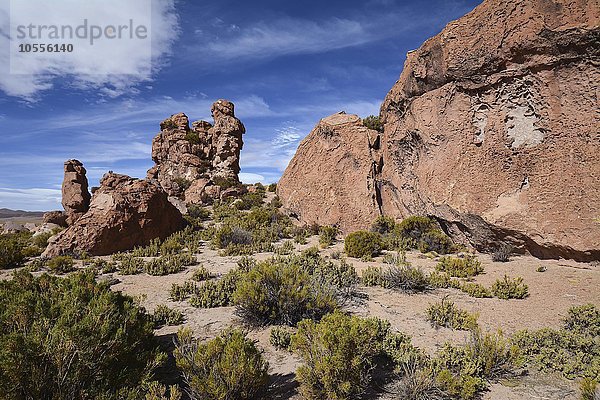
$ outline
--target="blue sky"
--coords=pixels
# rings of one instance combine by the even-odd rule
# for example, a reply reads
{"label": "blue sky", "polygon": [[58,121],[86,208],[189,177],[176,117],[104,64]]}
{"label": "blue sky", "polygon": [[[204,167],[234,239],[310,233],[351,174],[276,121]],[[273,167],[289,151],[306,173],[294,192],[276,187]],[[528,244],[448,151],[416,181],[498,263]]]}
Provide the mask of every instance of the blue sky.
{"label": "blue sky", "polygon": [[[399,0],[337,1],[186,1],[152,0],[154,4],[152,30],[153,59],[151,72],[142,71],[136,76],[113,76],[97,79],[58,69],[49,71],[32,68],[29,75],[10,75],[5,64],[0,67],[0,207],[30,210],[60,209],[60,190],[63,160],[76,157],[86,165],[90,185],[97,185],[100,177],[109,170],[142,178],[153,163],[150,157],[152,139],[159,130],[159,122],[173,113],[184,112],[192,119],[210,119],[210,103],[222,97],[236,103],[236,113],[246,126],[241,162],[243,181],[270,183],[278,180],[300,141],[322,117],[342,110],[364,116],[378,113],[381,102],[400,74],[407,51],[417,48],[429,37],[439,32],[446,24],[473,9],[480,1],[460,0],[403,1]],[[9,41],[6,31],[7,16],[0,7],[0,51],[6,54]]]}

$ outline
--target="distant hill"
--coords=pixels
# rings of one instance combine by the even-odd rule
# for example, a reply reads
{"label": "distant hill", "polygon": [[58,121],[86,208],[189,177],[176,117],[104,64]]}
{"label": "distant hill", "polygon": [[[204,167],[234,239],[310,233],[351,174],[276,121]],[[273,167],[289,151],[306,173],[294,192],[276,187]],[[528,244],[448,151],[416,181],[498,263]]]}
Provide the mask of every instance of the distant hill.
{"label": "distant hill", "polygon": [[0,208],[0,218],[39,218],[43,216],[44,212],[38,211],[33,212],[20,210],[13,210],[5,208]]}

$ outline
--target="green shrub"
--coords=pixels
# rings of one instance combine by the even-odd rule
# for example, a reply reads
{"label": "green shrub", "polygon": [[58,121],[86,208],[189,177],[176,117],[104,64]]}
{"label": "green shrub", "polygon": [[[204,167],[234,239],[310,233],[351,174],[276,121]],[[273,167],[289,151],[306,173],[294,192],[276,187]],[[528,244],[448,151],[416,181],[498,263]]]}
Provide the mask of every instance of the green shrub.
{"label": "green shrub", "polygon": [[118,262],[118,270],[121,275],[133,275],[141,273],[145,268],[146,264],[143,259],[134,256],[130,254],[118,254],[113,256],[113,260]]}
{"label": "green shrub", "polygon": [[383,258],[383,263],[388,264],[394,266],[398,266],[407,265],[409,264],[406,259],[406,252],[404,251],[397,251],[399,252],[391,253],[387,253]]}
{"label": "green shrub", "polygon": [[194,281],[199,282],[208,280],[212,278],[212,274],[202,265],[199,266],[199,267],[194,270],[193,274],[191,279]]}
{"label": "green shrub", "polygon": [[194,286],[192,295],[189,301],[192,306],[200,308],[212,308],[232,305],[233,300],[233,296],[240,280],[252,267],[252,263],[243,258],[241,263],[237,268],[230,271],[220,279],[215,281],[213,280],[207,281],[198,286]]}
{"label": "green shrub", "polygon": [[294,325],[304,318],[319,318],[337,307],[335,293],[320,285],[314,285],[308,272],[296,264],[268,260],[260,263],[241,278],[234,295],[234,303],[236,307],[236,313],[242,317],[246,322],[253,324],[281,324]]}
{"label": "green shrub", "polygon": [[289,255],[293,253],[295,249],[293,242],[290,240],[286,240],[282,245],[274,249],[275,254],[280,255]]}
{"label": "green shrub", "polygon": [[383,243],[381,235],[375,232],[361,231],[357,231],[346,235],[344,248],[346,253],[349,257],[360,258],[370,258],[378,255],[383,247]]}
{"label": "green shrub", "polygon": [[237,200],[235,201],[234,205],[237,209],[242,210],[249,210],[254,207],[260,207],[263,203],[265,196],[264,192],[260,192],[250,192],[243,195]]}
{"label": "green shrub", "polygon": [[166,325],[171,326],[176,325],[180,325],[184,320],[184,315],[180,311],[170,308],[163,304],[159,304],[155,309],[152,315],[152,319],[154,323],[156,328]]}
{"label": "green shrub", "polygon": [[461,282],[459,288],[462,291],[468,294],[469,296],[477,298],[489,298],[493,297],[492,292],[487,288],[480,284],[471,282]]}
{"label": "green shrub", "polygon": [[600,400],[600,391],[598,387],[598,383],[596,380],[589,378],[583,378],[580,383],[581,400]]}
{"label": "green shrub", "polygon": [[394,229],[396,225],[394,218],[386,216],[381,215],[376,218],[371,227],[371,232],[376,232],[382,234],[386,234],[391,233]]}
{"label": "green shrub", "polygon": [[384,280],[383,273],[381,267],[368,266],[362,273],[361,281],[363,285],[368,286],[384,286]]}
{"label": "green shrub", "polygon": [[452,278],[445,272],[434,271],[429,274],[428,279],[429,285],[434,288],[446,288],[451,287],[452,283]]}
{"label": "green shrub", "polygon": [[535,365],[542,370],[560,371],[568,378],[588,377],[596,380],[600,379],[600,344],[598,340],[600,329],[599,311],[596,306],[589,304],[570,309],[562,328],[557,330],[546,328],[536,331],[519,331],[513,337],[513,341],[522,351],[524,360]]}
{"label": "green shrub", "polygon": [[17,272],[11,280],[0,282],[0,399],[120,399],[122,391],[135,387],[148,378],[151,371],[160,359],[153,335],[153,325],[148,315],[140,309],[131,297],[110,290],[108,285],[96,282],[93,272],[88,270],[61,278],[45,274],[39,277],[23,272]]}
{"label": "green shrub", "polygon": [[464,258],[441,257],[440,261],[436,266],[436,270],[446,273],[452,277],[469,278],[480,274],[485,270],[475,256],[467,256]]}
{"label": "green shrub", "polygon": [[178,342],[174,353],[177,366],[181,372],[188,387],[191,398],[207,400],[250,400],[260,398],[266,389],[268,382],[268,364],[255,344],[241,330],[229,328],[223,332],[215,339],[202,343],[193,338],[190,330],[180,330],[178,334]]}
{"label": "green shrub", "polygon": [[412,216],[405,219],[398,224],[397,224],[395,229],[397,233],[401,236],[412,239],[417,243],[425,233],[430,231],[436,229],[437,227],[434,221],[427,217],[419,216]]}
{"label": "green shrub", "polygon": [[221,177],[217,176],[212,179],[213,183],[218,186],[220,186],[221,190],[225,190],[234,187],[240,186],[240,184],[238,180],[230,178]]}
{"label": "green shrub", "polygon": [[192,183],[191,181],[185,178],[181,177],[176,177],[173,181],[178,187],[180,191],[184,191],[190,187]]}
{"label": "green shrub", "polygon": [[196,263],[196,258],[190,253],[183,253],[181,254],[174,254],[164,255],[145,264],[144,269],[147,274],[155,276],[161,276],[181,272],[184,268],[186,266],[192,265]]}
{"label": "green shrub", "polygon": [[198,133],[194,131],[188,131],[185,136],[185,140],[186,140],[192,144],[200,144],[200,138]]}
{"label": "green shrub", "polygon": [[291,338],[292,336],[289,330],[283,327],[276,326],[271,329],[270,334],[269,340],[271,345],[278,349],[289,350],[291,346]]}
{"label": "green shrub", "polygon": [[391,267],[384,272],[384,287],[402,291],[408,293],[413,293],[425,291],[428,286],[428,281],[427,277],[420,268],[416,268],[409,265],[405,265],[397,267]]}
{"label": "green shrub", "polygon": [[[174,385],[169,386],[168,390],[165,386],[158,383],[159,382],[154,381],[149,384],[145,395],[144,400],[182,400],[182,393],[178,386]],[[167,391],[169,392],[167,396]]]}
{"label": "green shrub", "polygon": [[339,233],[339,229],[335,226],[322,226],[319,230],[319,243],[323,249],[332,245],[336,242],[336,237]]}
{"label": "green shrub", "polygon": [[69,256],[58,256],[46,261],[46,265],[51,272],[61,274],[71,272],[75,270],[73,258]]}
{"label": "green shrub", "polygon": [[312,276],[313,284],[327,288],[334,288],[341,297],[346,297],[351,294],[353,288],[359,281],[359,279],[355,269],[352,264],[347,263],[345,259],[340,259],[339,263],[333,262],[327,262],[320,258],[319,259],[318,264],[312,270]]}
{"label": "green shrub", "polygon": [[434,327],[445,327],[458,330],[471,330],[477,326],[477,316],[459,308],[451,301],[444,297],[441,302],[437,302],[430,305],[426,310],[428,319]]}
{"label": "green shrub", "polygon": [[440,254],[447,254],[452,252],[454,246],[452,240],[448,236],[438,229],[434,229],[424,233],[421,237],[418,246],[419,250],[423,253],[434,252]]}
{"label": "green shrub", "polygon": [[507,341],[500,332],[496,334],[482,334],[479,329],[473,329],[471,333],[470,341],[463,347],[455,347],[448,343],[443,346],[436,356],[432,363],[437,385],[449,396],[466,400],[475,399],[480,392],[486,389],[488,379],[497,378],[509,373],[514,367],[518,356],[518,349]]}
{"label": "green shrub", "polygon": [[267,190],[269,192],[276,192],[277,188],[277,184],[276,183],[272,183],[268,185]]}
{"label": "green shrub", "polygon": [[175,301],[183,301],[189,297],[197,291],[197,287],[195,283],[191,281],[186,281],[181,285],[174,283],[171,286],[169,298]]}
{"label": "green shrub", "polygon": [[15,234],[4,234],[0,235],[0,269],[17,268],[23,266],[27,257],[26,252],[30,235],[23,233],[19,233]]}
{"label": "green shrub", "polygon": [[522,299],[528,297],[528,286],[523,282],[523,278],[521,277],[511,279],[506,274],[503,279],[496,280],[492,286],[491,290],[493,295],[501,299]]}
{"label": "green shrub", "polygon": [[370,129],[380,132],[383,132],[384,128],[383,124],[381,123],[380,118],[379,116],[371,115],[363,119],[363,125]]}
{"label": "green shrub", "polygon": [[210,218],[210,213],[208,209],[199,205],[193,204],[188,204],[187,207],[187,215],[192,218],[195,219],[202,220],[200,221],[206,220]]}
{"label": "green shrub", "polygon": [[365,319],[347,316],[337,311],[326,316],[318,323],[311,320],[301,321],[298,325],[298,332],[292,337],[292,349],[303,359],[304,364],[298,368],[296,375],[302,395],[308,399],[348,399],[357,397],[364,393],[370,382],[372,369],[375,363],[375,358],[381,351],[381,344],[387,331],[381,331],[381,320],[373,318]]}

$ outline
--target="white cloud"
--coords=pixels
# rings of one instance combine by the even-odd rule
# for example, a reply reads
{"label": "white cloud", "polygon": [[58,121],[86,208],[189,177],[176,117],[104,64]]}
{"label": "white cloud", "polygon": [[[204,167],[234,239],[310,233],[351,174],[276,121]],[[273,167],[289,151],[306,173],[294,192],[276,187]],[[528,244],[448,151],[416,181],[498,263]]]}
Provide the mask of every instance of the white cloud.
{"label": "white cloud", "polygon": [[259,183],[264,183],[266,178],[262,175],[254,173],[243,173],[243,172],[239,174],[239,179],[240,179],[242,183],[248,184]]}
{"label": "white cloud", "polygon": [[[153,72],[162,67],[178,34],[177,16],[174,9],[174,0],[98,0],[49,2],[40,0],[5,0],[0,3],[0,32],[10,32],[11,38],[6,35],[0,35],[0,48],[7,50],[0,53],[0,90],[11,96],[19,97],[29,101],[35,101],[41,92],[53,88],[56,78],[66,78],[66,84],[79,89],[96,89],[103,95],[110,98],[135,91],[135,86],[141,83],[151,81]],[[89,24],[106,27],[130,19],[149,27],[147,45],[140,45],[139,40],[99,40],[92,46],[86,46],[83,39],[49,40],[19,39],[15,26],[33,23],[38,25],[77,26],[82,24],[83,19],[89,19]],[[19,43],[72,43],[74,48],[72,53],[19,53],[15,51],[9,56],[8,49],[17,50]],[[8,16],[10,5],[12,13]]]}
{"label": "white cloud", "polygon": [[38,188],[15,189],[7,188],[0,188],[0,207],[4,208],[19,209],[23,209],[31,211],[42,211],[58,209],[62,209],[61,202],[61,190],[56,189]]}

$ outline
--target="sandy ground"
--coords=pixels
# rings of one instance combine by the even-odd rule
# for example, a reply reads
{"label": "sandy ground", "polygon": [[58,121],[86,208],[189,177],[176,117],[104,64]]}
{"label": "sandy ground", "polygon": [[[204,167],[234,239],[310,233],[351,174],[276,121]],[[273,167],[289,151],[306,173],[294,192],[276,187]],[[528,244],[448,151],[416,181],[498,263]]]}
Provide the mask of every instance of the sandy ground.
{"label": "sandy ground", "polygon": [[[479,324],[484,330],[495,331],[499,329],[509,335],[520,329],[559,328],[570,307],[588,303],[600,304],[600,269],[599,265],[560,260],[541,260],[528,256],[516,256],[506,263],[493,263],[489,255],[479,254],[478,257],[486,270],[473,281],[489,286],[505,274],[512,276],[522,276],[529,287],[530,296],[524,300],[475,299],[455,289],[440,289],[420,294],[409,295],[386,289],[359,287],[358,290],[368,295],[368,300],[348,307],[348,311],[363,316],[375,316],[389,320],[394,330],[405,332],[413,338],[413,343],[431,353],[445,342],[461,343],[467,339],[467,333],[444,328],[434,329],[426,319],[425,311],[429,304],[447,296],[460,307],[479,314]],[[192,329],[196,337],[206,339],[214,337],[223,329],[231,325],[241,326],[241,322],[235,315],[233,307],[209,309],[195,309],[186,302],[169,301],[169,291],[173,283],[181,283],[191,278],[195,265],[178,274],[156,277],[144,274],[127,276],[115,274],[104,275],[101,279],[117,278],[120,282],[111,288],[135,296],[142,296],[142,304],[151,312],[160,303],[182,311],[186,317],[185,326]],[[529,375],[493,383],[483,398],[489,400],[538,399],[577,400],[576,384],[555,375],[541,374],[531,370]],[[298,399],[293,374],[301,361],[288,352],[274,349],[269,343],[270,328],[252,329],[245,327],[265,353],[270,365],[274,383],[271,399]],[[216,251],[203,246],[197,256],[198,264],[204,265],[209,271],[218,276],[234,268],[239,257],[219,257]],[[417,252],[409,252],[406,260],[426,271],[433,270],[437,262]],[[370,262],[348,258],[359,274],[369,266],[382,266],[382,256]],[[169,338],[182,326],[168,326],[156,331],[157,335]],[[321,251],[326,258],[343,251],[343,242]],[[296,246],[298,251],[317,244],[317,237],[312,237],[307,245]],[[8,279],[11,271],[0,271],[0,279]],[[268,258],[271,254],[266,253],[254,256],[259,259]],[[536,272],[539,266],[546,266],[546,272]],[[381,398],[395,398],[389,395]]]}

